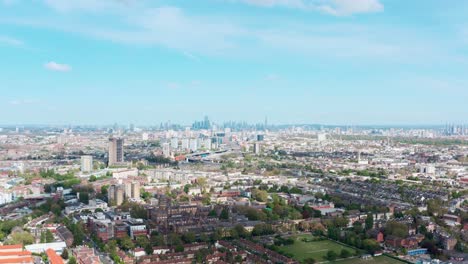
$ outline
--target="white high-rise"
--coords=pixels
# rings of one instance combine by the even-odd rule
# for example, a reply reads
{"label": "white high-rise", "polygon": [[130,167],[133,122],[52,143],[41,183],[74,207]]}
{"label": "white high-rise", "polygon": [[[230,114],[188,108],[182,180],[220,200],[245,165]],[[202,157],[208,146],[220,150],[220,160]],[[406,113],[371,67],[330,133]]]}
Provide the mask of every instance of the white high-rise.
{"label": "white high-rise", "polygon": [[89,172],[93,171],[93,157],[89,155],[83,155],[85,156],[81,156],[81,171],[84,172]]}

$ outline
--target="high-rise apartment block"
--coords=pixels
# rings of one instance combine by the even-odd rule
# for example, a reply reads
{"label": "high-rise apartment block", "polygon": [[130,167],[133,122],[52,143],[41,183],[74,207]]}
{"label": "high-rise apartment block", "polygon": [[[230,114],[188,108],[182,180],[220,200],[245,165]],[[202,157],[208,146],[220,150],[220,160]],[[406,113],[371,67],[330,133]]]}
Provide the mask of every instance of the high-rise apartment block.
{"label": "high-rise apartment block", "polygon": [[136,181],[134,182],[126,182],[125,185],[125,197],[128,199],[139,199],[140,197],[140,183]]}
{"label": "high-rise apartment block", "polygon": [[109,139],[109,160],[108,165],[110,166],[124,162],[124,150],[123,152],[124,139],[122,138],[115,138],[113,137]]}
{"label": "high-rise apartment block", "polygon": [[115,184],[117,185],[113,185],[109,186],[108,193],[108,199],[109,203],[112,203],[118,206],[122,204],[124,200],[124,194],[125,192],[124,185],[120,184]]}
{"label": "high-rise apartment block", "polygon": [[81,156],[81,171],[84,172],[89,172],[93,171],[93,157],[89,155],[83,155],[85,156]]}

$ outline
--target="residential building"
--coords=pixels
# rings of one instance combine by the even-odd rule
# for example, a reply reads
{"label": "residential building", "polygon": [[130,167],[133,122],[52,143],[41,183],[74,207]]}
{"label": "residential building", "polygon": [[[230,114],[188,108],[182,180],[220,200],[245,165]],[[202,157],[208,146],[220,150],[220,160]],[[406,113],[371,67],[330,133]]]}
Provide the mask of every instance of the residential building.
{"label": "residential building", "polygon": [[93,171],[93,157],[89,155],[83,155],[85,156],[81,156],[81,171],[84,172],[89,172]]}
{"label": "residential building", "polygon": [[125,162],[124,161],[124,149],[123,151],[124,139],[122,138],[110,138],[109,141],[109,160],[108,165],[110,166]]}

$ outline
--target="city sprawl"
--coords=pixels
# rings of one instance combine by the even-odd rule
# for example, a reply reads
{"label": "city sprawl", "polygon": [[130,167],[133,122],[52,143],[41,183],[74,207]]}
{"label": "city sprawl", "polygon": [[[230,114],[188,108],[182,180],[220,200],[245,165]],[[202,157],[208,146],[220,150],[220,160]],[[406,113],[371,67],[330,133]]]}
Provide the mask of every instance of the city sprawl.
{"label": "city sprawl", "polygon": [[5,126],[0,131],[0,263],[40,263],[44,260],[54,263],[287,263],[466,263],[468,259],[468,126],[452,124],[438,127],[386,127],[295,125],[275,126],[266,122],[255,125],[233,122],[217,124],[206,118],[189,126],[166,123],[151,127],[130,125],[93,126]]}

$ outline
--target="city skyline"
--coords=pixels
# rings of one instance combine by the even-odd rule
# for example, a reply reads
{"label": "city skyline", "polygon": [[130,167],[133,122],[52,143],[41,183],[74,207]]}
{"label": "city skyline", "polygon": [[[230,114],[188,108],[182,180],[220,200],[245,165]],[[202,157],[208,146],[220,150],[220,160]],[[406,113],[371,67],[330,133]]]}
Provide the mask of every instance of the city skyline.
{"label": "city skyline", "polygon": [[42,1],[2,0],[0,4],[0,52],[2,73],[0,77],[0,111],[4,113],[1,124],[124,124],[158,124],[172,119],[174,123],[190,124],[206,115],[215,120],[244,120],[250,123],[262,123],[266,115],[270,124],[408,125],[443,125],[447,123],[466,124],[468,113],[468,79],[464,73],[467,66],[468,22],[463,11],[468,8],[468,4],[461,1],[445,5],[439,1],[333,0],[202,0],[195,4],[185,1],[68,1],[46,0]]}

